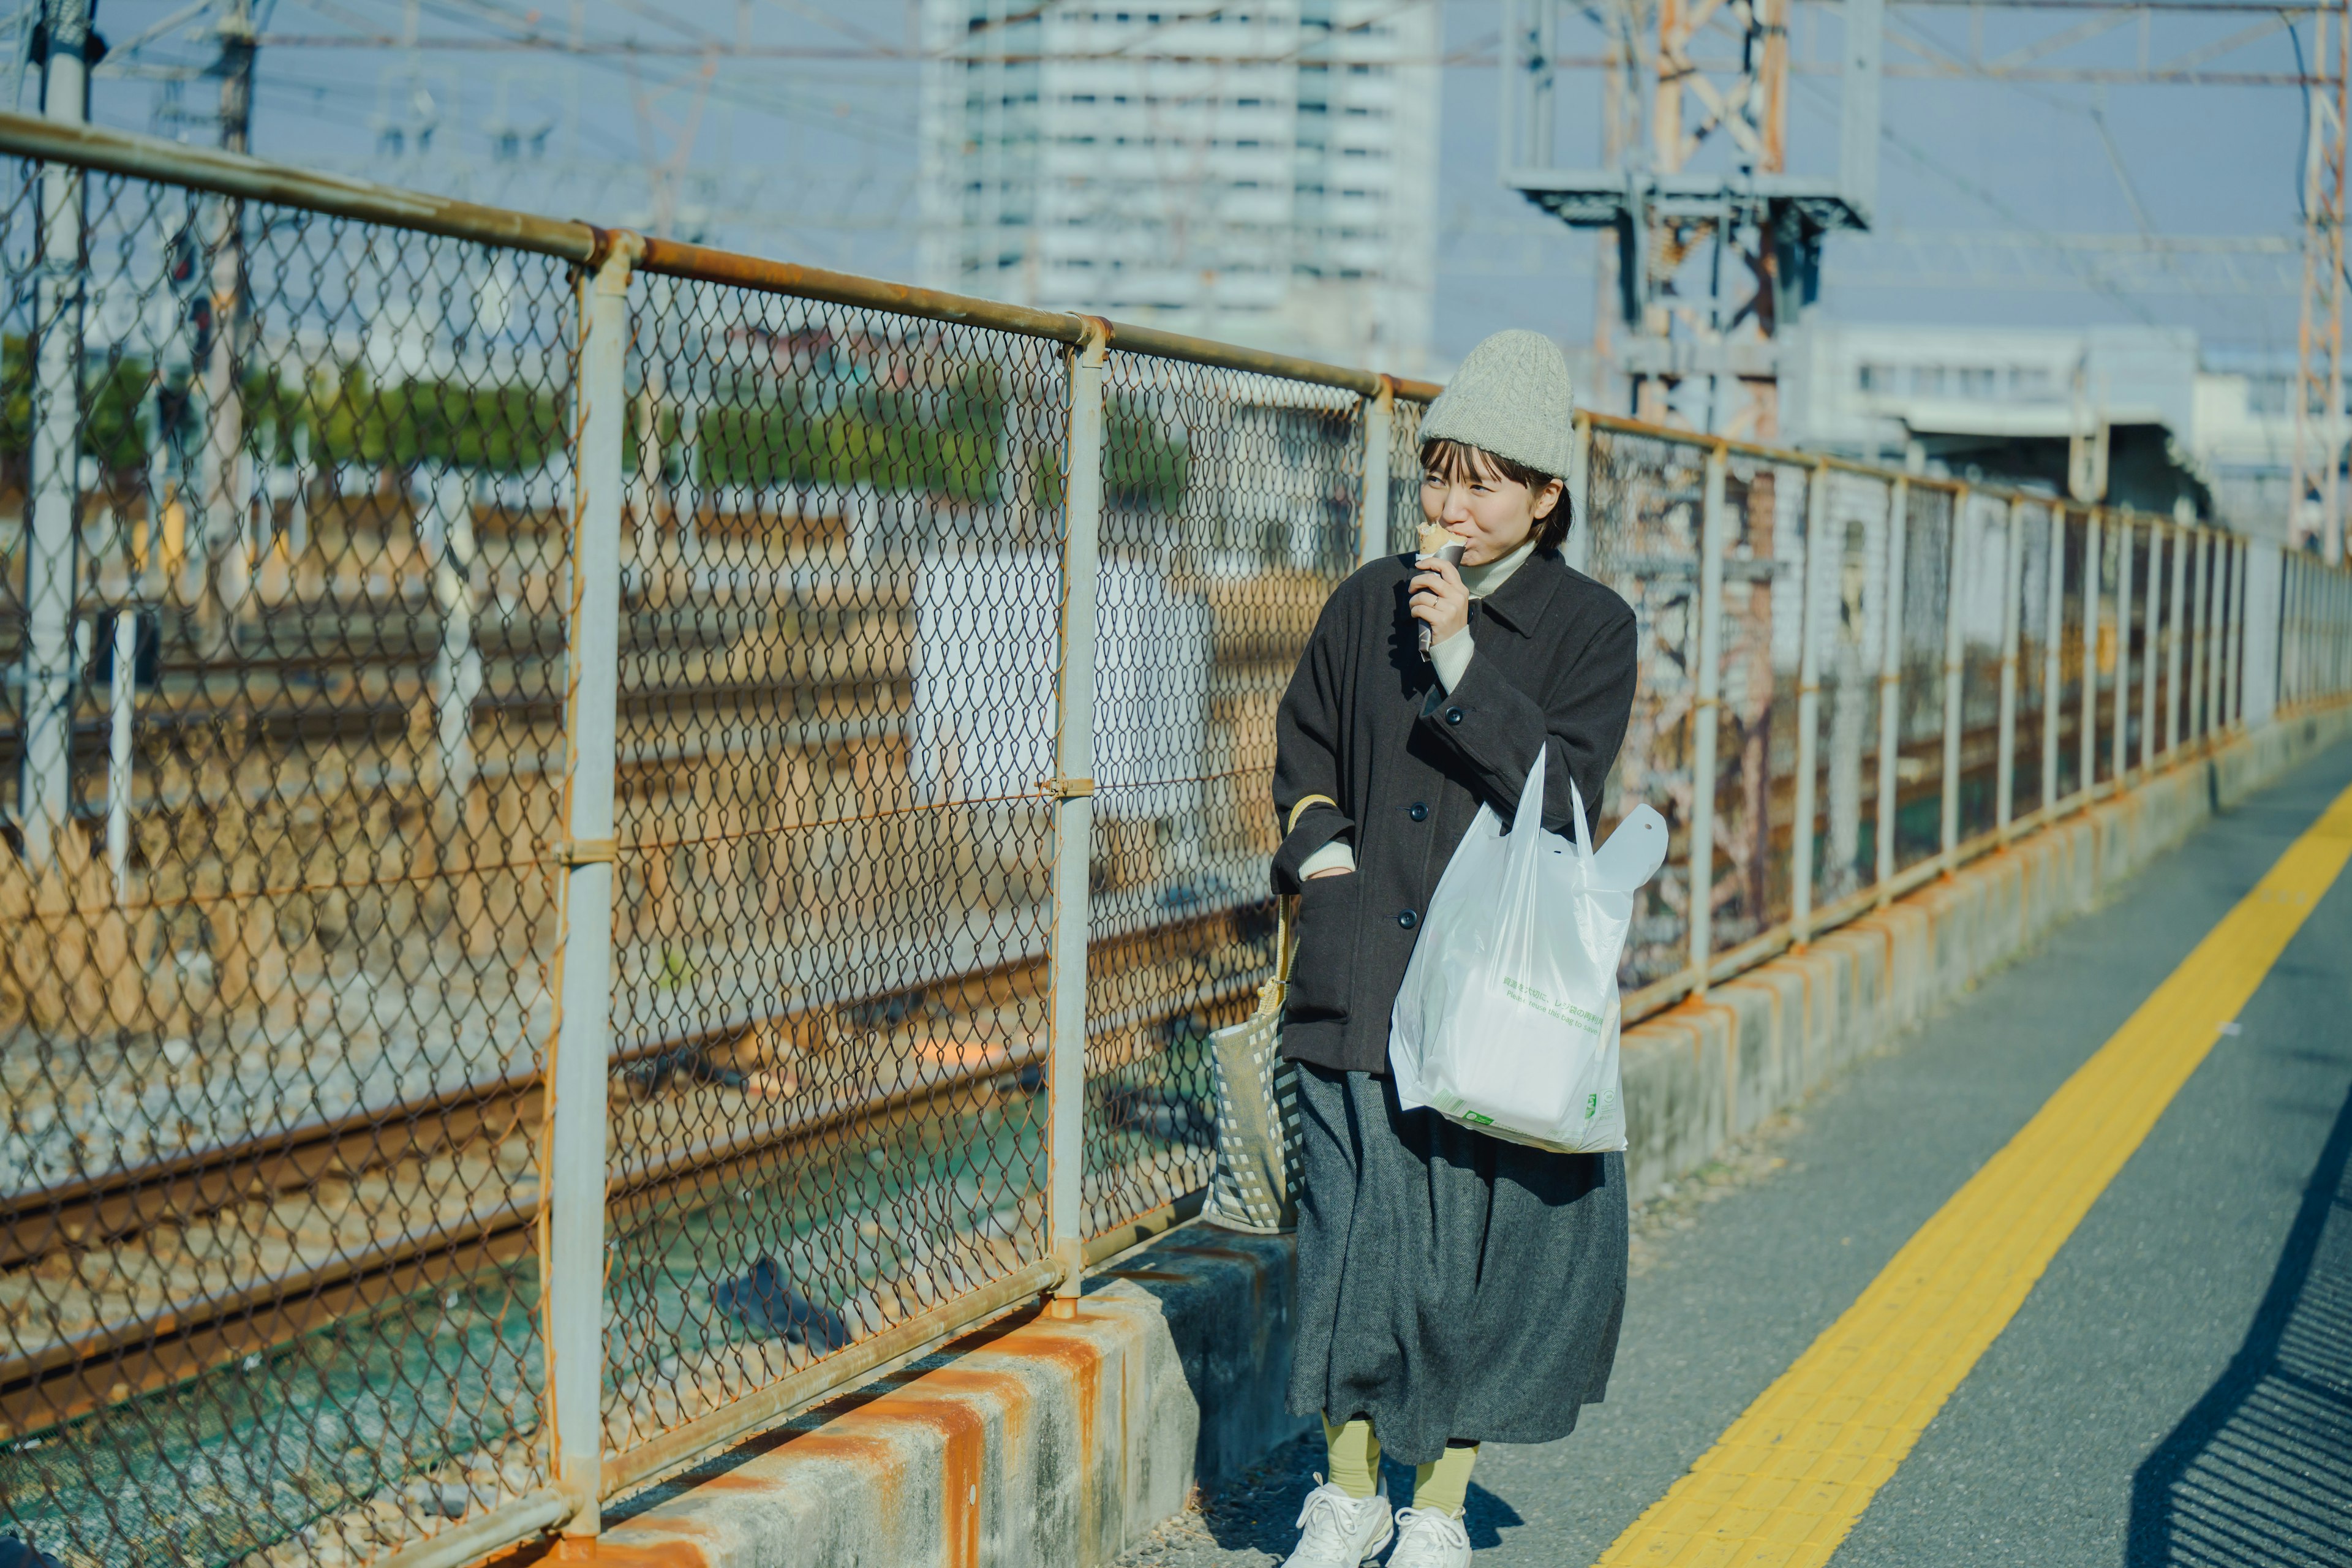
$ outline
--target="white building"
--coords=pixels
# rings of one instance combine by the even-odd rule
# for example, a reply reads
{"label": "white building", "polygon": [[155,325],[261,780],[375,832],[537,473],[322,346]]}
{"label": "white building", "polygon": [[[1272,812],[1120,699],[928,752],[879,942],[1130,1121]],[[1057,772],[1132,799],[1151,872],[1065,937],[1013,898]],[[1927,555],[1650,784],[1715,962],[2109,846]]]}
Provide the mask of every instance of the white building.
{"label": "white building", "polygon": [[2161,511],[2184,499],[2200,514],[2256,536],[2285,538],[2293,446],[2292,375],[2269,365],[2242,370],[2208,363],[2192,331],[2179,328],[2098,327],[2074,330],[1931,327],[1815,322],[1803,331],[1793,374],[1783,384],[1784,422],[1790,436],[1806,447],[1892,462],[1912,455],[1934,470],[2064,489],[2069,436],[2102,419],[2110,429],[2109,497]]}
{"label": "white building", "polygon": [[1382,0],[1168,0],[1155,7],[1081,0],[923,0],[927,68],[921,122],[922,260],[927,283],[952,290],[1118,319],[1411,374],[1426,370],[1433,289],[1439,27],[1438,5]]}

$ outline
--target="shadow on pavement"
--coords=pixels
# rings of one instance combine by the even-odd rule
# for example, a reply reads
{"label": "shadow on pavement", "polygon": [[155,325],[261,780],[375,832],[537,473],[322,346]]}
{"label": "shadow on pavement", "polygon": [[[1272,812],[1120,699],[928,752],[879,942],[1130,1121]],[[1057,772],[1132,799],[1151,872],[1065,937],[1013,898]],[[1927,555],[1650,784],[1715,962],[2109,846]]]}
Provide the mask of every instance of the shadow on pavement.
{"label": "shadow on pavement", "polygon": [[1499,1546],[1503,1542],[1499,1530],[1522,1525],[1525,1521],[1509,1504],[1474,1480],[1468,1489],[1464,1514],[1464,1521],[1474,1549],[1482,1550]]}
{"label": "shadow on pavement", "polygon": [[2352,1563],[2352,1099],[2347,1099],[2313,1175],[2251,1332],[2228,1368],[2135,1474],[2127,1554],[2128,1568],[2174,1568],[2178,1565],[2339,1565]]}

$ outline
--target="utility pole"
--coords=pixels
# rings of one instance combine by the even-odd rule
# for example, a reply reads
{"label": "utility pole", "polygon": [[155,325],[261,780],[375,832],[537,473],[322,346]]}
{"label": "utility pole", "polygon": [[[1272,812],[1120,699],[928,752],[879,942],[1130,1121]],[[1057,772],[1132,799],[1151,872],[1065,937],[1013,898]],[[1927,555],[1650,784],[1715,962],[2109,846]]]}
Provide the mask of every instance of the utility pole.
{"label": "utility pole", "polygon": [[[251,499],[244,451],[243,413],[239,381],[245,296],[242,201],[222,195],[212,200],[213,220],[205,242],[209,259],[208,337],[202,373],[205,428],[200,477],[204,528],[203,553],[210,564],[211,594],[205,609],[212,651],[222,651],[231,644],[235,619],[246,606],[254,566],[247,536]],[[257,41],[250,0],[226,0],[219,26],[220,134],[223,149],[240,154],[250,152],[252,83]]]}
{"label": "utility pole", "polygon": [[[35,370],[26,519],[23,687],[24,737],[18,800],[25,860],[35,868],[54,868],[71,810],[71,744],[77,679],[74,634],[79,564],[85,180],[82,171],[64,163],[45,164],[40,184],[41,234],[33,354]],[[43,0],[42,113],[47,119],[77,123],[87,120],[89,57],[92,41],[90,0]]]}

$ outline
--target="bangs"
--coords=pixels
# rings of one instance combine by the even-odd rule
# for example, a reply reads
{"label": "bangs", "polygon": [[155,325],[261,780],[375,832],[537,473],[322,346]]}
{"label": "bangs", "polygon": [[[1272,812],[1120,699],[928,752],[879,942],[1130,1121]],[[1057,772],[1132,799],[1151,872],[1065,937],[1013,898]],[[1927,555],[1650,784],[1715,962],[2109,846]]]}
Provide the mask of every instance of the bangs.
{"label": "bangs", "polygon": [[1538,491],[1556,478],[1463,441],[1442,437],[1423,442],[1421,452],[1423,471],[1450,483],[1466,479],[1486,480],[1507,479]]}

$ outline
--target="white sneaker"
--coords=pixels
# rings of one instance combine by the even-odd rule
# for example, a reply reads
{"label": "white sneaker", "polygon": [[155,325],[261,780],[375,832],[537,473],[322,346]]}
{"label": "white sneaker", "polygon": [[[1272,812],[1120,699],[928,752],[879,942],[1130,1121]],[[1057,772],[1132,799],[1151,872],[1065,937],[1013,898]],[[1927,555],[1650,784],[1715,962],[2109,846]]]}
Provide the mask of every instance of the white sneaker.
{"label": "white sneaker", "polygon": [[1398,1543],[1387,1568],[1468,1568],[1473,1552],[1464,1523],[1456,1516],[1441,1510],[1407,1507],[1394,1512]]}
{"label": "white sneaker", "polygon": [[1372,1498],[1358,1500],[1318,1474],[1318,1486],[1307,1494],[1297,1522],[1302,1531],[1298,1545],[1284,1563],[1283,1568],[1356,1568],[1376,1556],[1389,1542],[1395,1530],[1384,1483]]}

